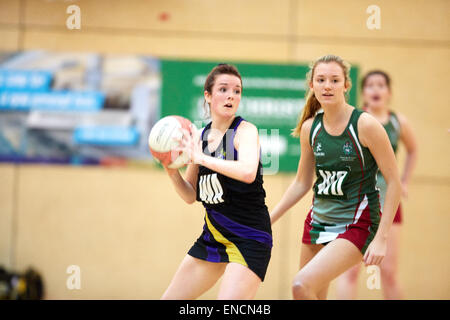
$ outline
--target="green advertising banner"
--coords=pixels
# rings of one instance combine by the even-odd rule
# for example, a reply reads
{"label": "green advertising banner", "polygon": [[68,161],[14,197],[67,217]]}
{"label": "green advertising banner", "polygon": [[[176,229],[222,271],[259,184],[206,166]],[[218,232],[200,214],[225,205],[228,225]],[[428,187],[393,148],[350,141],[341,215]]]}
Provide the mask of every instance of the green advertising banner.
{"label": "green advertising banner", "polygon": [[[308,64],[259,64],[231,62],[238,68],[243,80],[243,92],[241,102],[237,114],[254,124],[258,128],[262,152],[261,159],[265,174],[275,174],[279,172],[293,172],[297,170],[300,153],[299,139],[293,137],[289,134],[296,125],[304,105],[307,85],[306,74],[309,69]],[[199,128],[203,127],[211,120],[205,118],[203,88],[206,77],[213,67],[221,62],[202,62],[196,61],[162,60],[161,65],[162,78],[161,117],[169,115],[178,115],[188,118]],[[351,90],[349,96],[349,104],[356,106],[356,85]],[[358,69],[353,67],[350,73],[353,85],[357,83]]]}

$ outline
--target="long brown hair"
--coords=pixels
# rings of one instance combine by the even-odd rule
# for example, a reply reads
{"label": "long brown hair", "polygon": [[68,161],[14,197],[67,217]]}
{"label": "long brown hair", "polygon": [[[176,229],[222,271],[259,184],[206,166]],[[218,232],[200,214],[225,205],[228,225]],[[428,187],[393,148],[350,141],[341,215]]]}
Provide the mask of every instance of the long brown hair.
{"label": "long brown hair", "polygon": [[[293,129],[291,135],[295,137],[300,137],[301,128],[303,124],[306,120],[315,116],[317,112],[321,109],[321,105],[315,96],[314,92],[308,85],[308,90],[306,94],[306,102],[302,114],[298,123],[295,129]],[[326,55],[321,57],[311,64],[310,65],[310,69],[306,76],[309,85],[313,81],[314,71],[317,65],[321,63],[326,63],[335,62],[340,65],[343,71],[345,79],[345,83],[347,84],[347,92],[351,91],[350,90],[352,85],[349,73],[351,67],[349,63],[348,63],[338,56],[334,55]],[[346,95],[346,101],[348,97],[348,93]]]}

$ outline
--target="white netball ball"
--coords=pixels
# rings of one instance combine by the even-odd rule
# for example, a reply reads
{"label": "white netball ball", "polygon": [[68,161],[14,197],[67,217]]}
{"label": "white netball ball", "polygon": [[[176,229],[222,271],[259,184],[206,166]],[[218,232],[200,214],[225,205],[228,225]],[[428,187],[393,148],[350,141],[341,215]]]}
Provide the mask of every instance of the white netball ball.
{"label": "white netball ball", "polygon": [[159,120],[153,127],[149,135],[148,142],[151,153],[156,160],[169,168],[176,169],[183,167],[188,163],[189,157],[185,152],[175,151],[173,149],[178,146],[178,142],[174,139],[180,139],[183,135],[181,128],[190,131],[191,121],[181,116],[171,115],[172,116],[167,116]]}

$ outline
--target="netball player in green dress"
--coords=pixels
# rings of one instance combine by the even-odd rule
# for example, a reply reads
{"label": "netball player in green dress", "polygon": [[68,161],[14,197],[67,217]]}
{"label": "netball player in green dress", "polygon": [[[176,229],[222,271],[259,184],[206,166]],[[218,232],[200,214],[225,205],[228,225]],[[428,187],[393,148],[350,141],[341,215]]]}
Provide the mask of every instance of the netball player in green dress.
{"label": "netball player in green dress", "polygon": [[[361,111],[346,103],[345,95],[352,85],[349,76],[349,65],[339,57],[332,55],[320,57],[312,66],[309,75],[309,92],[302,116],[293,134],[300,137],[301,153],[297,174],[280,201],[271,212],[271,221],[274,222],[301,199],[313,187],[314,194],[311,208],[304,223],[299,271],[294,278],[292,285],[293,299],[326,299],[329,282],[342,273],[363,260],[366,265],[379,265],[386,254],[388,234],[398,205],[401,192],[401,185],[394,153],[385,130],[377,120],[369,114]],[[376,176],[379,168],[386,180],[387,193],[381,218],[379,196],[376,186]],[[313,186],[314,172],[317,179]]]}

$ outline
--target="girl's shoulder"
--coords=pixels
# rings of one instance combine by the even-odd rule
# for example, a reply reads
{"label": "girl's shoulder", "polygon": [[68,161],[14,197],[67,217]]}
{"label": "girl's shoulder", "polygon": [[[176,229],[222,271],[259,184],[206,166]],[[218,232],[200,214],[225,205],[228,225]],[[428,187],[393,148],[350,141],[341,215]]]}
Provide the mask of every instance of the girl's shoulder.
{"label": "girl's shoulder", "polygon": [[314,123],[318,121],[318,115],[315,115],[317,116],[306,119],[303,123],[301,128],[301,132],[309,133]]}
{"label": "girl's shoulder", "polygon": [[396,111],[395,116],[399,123],[400,127],[405,124],[408,124],[408,120],[406,116],[398,112],[397,113]]}
{"label": "girl's shoulder", "polygon": [[381,125],[377,119],[368,112],[366,111],[356,109],[359,114],[359,116],[357,122],[358,131],[364,130],[368,130],[373,129],[374,126],[378,127]]}
{"label": "girl's shoulder", "polygon": [[357,134],[361,144],[366,148],[370,140],[377,138],[379,134],[386,134],[386,131],[378,120],[368,112],[362,112],[359,117],[357,123]]}
{"label": "girl's shoulder", "polygon": [[244,119],[242,119],[242,120],[238,125],[236,128],[236,134],[238,134],[238,132],[242,132],[243,131],[247,132],[252,131],[257,131],[257,127],[252,123]]}

